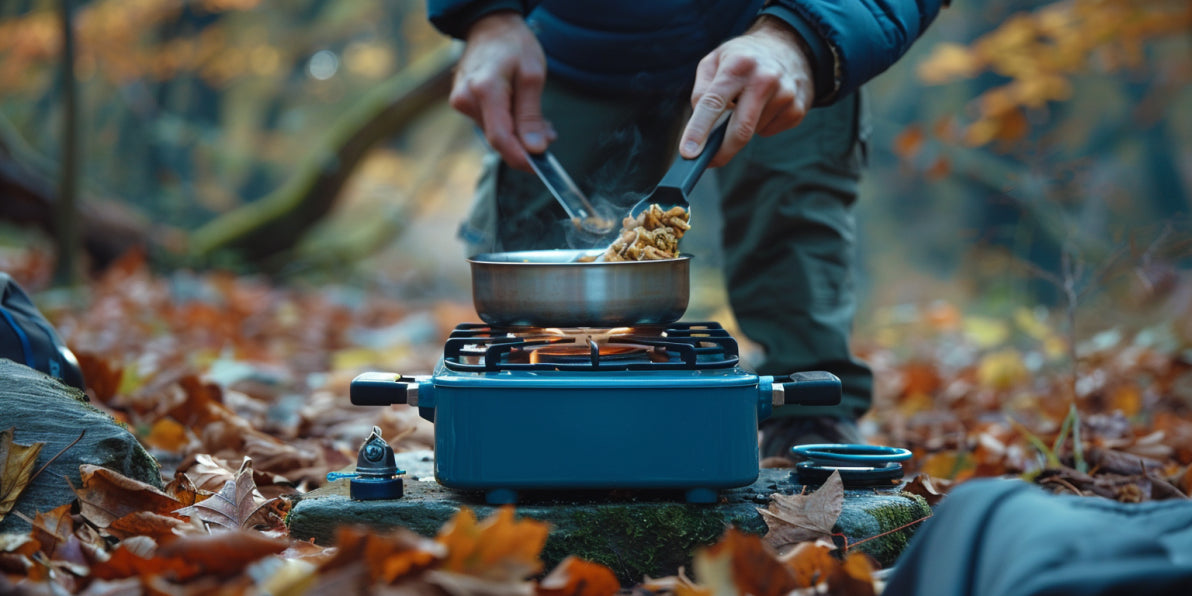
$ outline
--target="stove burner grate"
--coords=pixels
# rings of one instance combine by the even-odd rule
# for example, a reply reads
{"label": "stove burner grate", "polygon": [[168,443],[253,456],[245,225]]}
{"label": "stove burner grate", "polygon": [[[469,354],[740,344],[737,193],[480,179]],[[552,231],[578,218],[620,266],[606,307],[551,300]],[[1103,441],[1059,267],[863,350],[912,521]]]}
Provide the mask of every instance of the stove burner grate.
{"label": "stove burner grate", "polygon": [[[624,333],[610,333],[606,330],[576,330],[572,334],[555,333],[533,328],[499,328],[477,323],[462,323],[451,332],[444,348],[444,365],[451,370],[469,372],[488,372],[522,370],[546,371],[708,370],[735,367],[739,361],[738,347],[735,339],[717,323],[711,322],[673,323],[665,328],[652,328],[646,331],[626,329]],[[569,346],[567,358],[530,359],[531,353],[541,347]],[[607,348],[637,347],[629,353],[624,349],[601,350],[601,344],[591,337],[608,334],[602,345]]]}

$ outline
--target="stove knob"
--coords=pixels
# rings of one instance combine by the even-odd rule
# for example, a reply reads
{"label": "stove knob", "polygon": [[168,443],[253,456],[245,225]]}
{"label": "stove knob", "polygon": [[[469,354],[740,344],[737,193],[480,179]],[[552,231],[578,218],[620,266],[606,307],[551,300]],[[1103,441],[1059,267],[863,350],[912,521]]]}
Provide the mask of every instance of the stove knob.
{"label": "stove knob", "polygon": [[380,428],[374,426],[371,434],[362,445],[358,453],[355,477],[350,480],[350,497],[357,500],[401,499],[404,493],[403,480],[398,476],[406,472],[397,468],[394,451],[382,437]]}

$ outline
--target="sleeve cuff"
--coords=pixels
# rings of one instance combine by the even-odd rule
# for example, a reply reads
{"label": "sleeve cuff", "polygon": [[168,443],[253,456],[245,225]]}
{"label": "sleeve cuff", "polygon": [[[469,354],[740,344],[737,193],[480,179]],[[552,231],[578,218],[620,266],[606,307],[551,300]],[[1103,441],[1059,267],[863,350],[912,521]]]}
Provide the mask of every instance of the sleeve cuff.
{"label": "sleeve cuff", "polygon": [[477,2],[469,3],[439,14],[431,14],[429,20],[442,33],[457,39],[463,39],[472,25],[483,17],[495,12],[510,11],[525,15],[526,11],[524,3],[520,0],[484,0]]}
{"label": "sleeve cuff", "polygon": [[759,13],[778,18],[793,28],[800,37],[813,69],[813,78],[816,92],[815,105],[819,106],[828,105],[835,100],[840,84],[835,53],[826,41],[818,34],[810,23],[789,6],[773,3],[764,7]]}

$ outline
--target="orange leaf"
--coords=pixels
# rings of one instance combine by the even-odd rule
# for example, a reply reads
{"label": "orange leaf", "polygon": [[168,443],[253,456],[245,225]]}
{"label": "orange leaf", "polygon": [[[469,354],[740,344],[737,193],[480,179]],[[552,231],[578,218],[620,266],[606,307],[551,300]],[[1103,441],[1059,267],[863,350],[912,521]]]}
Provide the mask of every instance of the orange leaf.
{"label": "orange leaf", "polygon": [[171,418],[165,417],[156,421],[151,428],[149,434],[144,438],[144,442],[147,446],[171,452],[181,452],[189,442],[186,427]]}
{"label": "orange leaf", "polygon": [[934,364],[925,362],[911,362],[902,368],[902,375],[905,380],[903,396],[922,394],[930,396],[938,391],[942,383],[939,373]]}
{"label": "orange leaf", "polygon": [[432,567],[446,556],[446,548],[437,541],[421,536],[403,527],[380,535],[370,528],[358,527],[343,527],[338,530],[335,542],[337,546],[335,554],[319,566],[319,574],[325,576],[335,570],[357,564],[365,564],[371,581],[386,584],[391,584]]}
{"label": "orange leaf", "polygon": [[39,453],[44,443],[36,442],[31,445],[21,445],[13,442],[15,430],[11,428],[0,432],[0,521],[14,508],[18,498],[30,482]]}
{"label": "orange leaf", "polygon": [[1140,389],[1131,383],[1118,386],[1111,391],[1109,395],[1109,408],[1121,410],[1124,415],[1129,418],[1136,416],[1142,411],[1142,395]]}
{"label": "orange leaf", "polygon": [[129,541],[124,541],[112,550],[109,557],[92,565],[90,574],[97,579],[108,580],[157,575],[180,579],[191,577],[198,572],[197,567],[183,559],[166,559],[142,555],[139,548]]}
{"label": "orange leaf", "polygon": [[469,508],[462,508],[456,516],[440,530],[437,540],[448,548],[448,555],[442,566],[445,571],[480,577],[496,581],[510,581],[519,580],[542,570],[542,563],[539,556],[549,533],[549,525],[531,519],[515,520],[512,506],[503,506],[493,515],[478,524],[474,514]]}
{"label": "orange leaf", "polygon": [[610,569],[606,566],[569,556],[561,562],[538,584],[537,591],[538,596],[610,596],[620,591],[620,583]]}
{"label": "orange leaf", "polygon": [[953,451],[947,451],[928,455],[920,459],[919,471],[935,478],[939,478],[956,481],[964,480],[972,476],[974,461],[965,454]]}
{"label": "orange leaf", "polygon": [[828,577],[834,573],[840,563],[832,554],[835,548],[819,542],[802,542],[781,558],[788,568],[792,570],[796,583],[795,588],[805,588],[814,586],[826,581]]}
{"label": "orange leaf", "polygon": [[693,566],[700,583],[709,587],[714,594],[732,593],[759,596],[778,596],[788,593],[797,586],[794,576],[789,568],[782,564],[773,551],[756,535],[744,533],[731,526],[717,544],[697,551],[693,561]]}

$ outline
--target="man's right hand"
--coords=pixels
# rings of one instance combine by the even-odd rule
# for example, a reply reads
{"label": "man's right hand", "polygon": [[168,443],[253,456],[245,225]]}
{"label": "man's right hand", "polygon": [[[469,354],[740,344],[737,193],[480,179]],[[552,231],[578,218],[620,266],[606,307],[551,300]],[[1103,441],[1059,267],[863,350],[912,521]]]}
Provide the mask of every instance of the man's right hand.
{"label": "man's right hand", "polygon": [[529,171],[527,152],[542,153],[557,135],[542,115],[541,97],[546,74],[545,56],[541,46],[520,15],[512,12],[498,12],[484,16],[470,27],[465,40],[466,46],[457,68],[449,101],[453,108],[473,119],[482,129],[489,144],[512,167]]}

